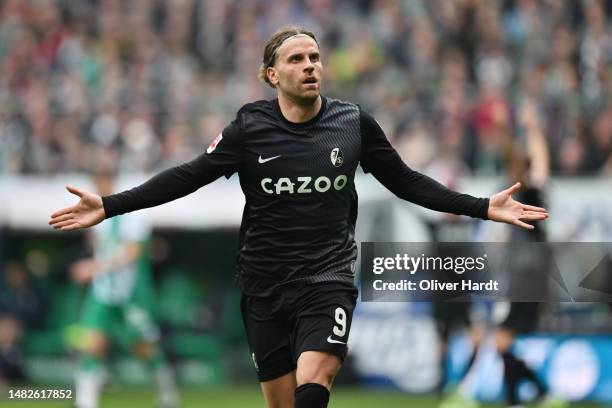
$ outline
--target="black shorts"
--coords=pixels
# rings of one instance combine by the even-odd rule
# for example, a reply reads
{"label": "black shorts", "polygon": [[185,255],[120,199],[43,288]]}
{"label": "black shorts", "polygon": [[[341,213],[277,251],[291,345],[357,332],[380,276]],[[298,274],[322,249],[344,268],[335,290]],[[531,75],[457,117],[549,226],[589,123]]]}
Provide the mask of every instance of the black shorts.
{"label": "black shorts", "polygon": [[471,304],[470,302],[447,302],[440,300],[434,304],[434,317],[438,333],[442,340],[446,342],[454,331],[466,328],[470,326],[470,322],[469,315]]}
{"label": "black shorts", "polygon": [[516,333],[529,333],[535,331],[537,327],[539,319],[539,313],[540,303],[530,302],[512,302],[510,308],[509,314],[500,326]]}
{"label": "black shorts", "polygon": [[282,376],[296,369],[297,359],[303,351],[324,351],[337,355],[343,362],[348,350],[347,343],[358,292],[354,285],[337,282],[325,282],[298,287],[288,288],[270,297],[262,298],[243,295],[241,301],[241,309],[252,359],[260,382],[269,381]]}

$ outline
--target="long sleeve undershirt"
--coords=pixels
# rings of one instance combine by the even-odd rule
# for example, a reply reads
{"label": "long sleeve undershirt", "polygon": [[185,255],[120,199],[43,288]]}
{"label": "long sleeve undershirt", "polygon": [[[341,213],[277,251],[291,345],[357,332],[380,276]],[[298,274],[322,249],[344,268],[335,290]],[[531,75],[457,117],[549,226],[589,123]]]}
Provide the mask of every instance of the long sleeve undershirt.
{"label": "long sleeve undershirt", "polygon": [[405,164],[385,136],[383,131],[374,118],[362,110],[361,117],[362,150],[361,165],[365,172],[369,172],[382,184],[398,197],[424,207],[437,211],[469,216],[477,218],[487,219],[489,198],[477,198],[466,194],[462,194],[451,190],[429,177],[411,169]]}
{"label": "long sleeve undershirt", "polygon": [[105,213],[107,218],[137,210],[157,206],[181,198],[194,192],[201,187],[214,181],[221,175],[208,166],[203,154],[192,161],[163,171],[142,184],[129,190],[108,196],[102,197]]}

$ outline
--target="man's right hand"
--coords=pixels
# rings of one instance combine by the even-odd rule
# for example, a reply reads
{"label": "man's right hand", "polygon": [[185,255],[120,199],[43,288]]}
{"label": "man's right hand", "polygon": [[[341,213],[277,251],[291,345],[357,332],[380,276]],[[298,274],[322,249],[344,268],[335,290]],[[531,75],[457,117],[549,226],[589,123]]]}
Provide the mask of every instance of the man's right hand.
{"label": "man's right hand", "polygon": [[52,214],[49,223],[54,229],[58,229],[63,231],[67,231],[90,227],[99,223],[105,219],[105,214],[102,199],[99,195],[84,191],[71,186],[66,186],[69,192],[78,196],[80,200],[76,205],[62,209]]}

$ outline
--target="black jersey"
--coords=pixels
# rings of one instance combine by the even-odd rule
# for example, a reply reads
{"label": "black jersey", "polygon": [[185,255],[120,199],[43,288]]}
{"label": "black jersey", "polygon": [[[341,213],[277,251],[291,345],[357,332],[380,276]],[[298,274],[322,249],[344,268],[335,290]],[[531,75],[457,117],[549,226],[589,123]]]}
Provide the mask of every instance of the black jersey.
{"label": "black jersey", "polygon": [[353,281],[353,267],[357,254],[354,231],[357,214],[357,194],[353,183],[358,164],[399,197],[435,210],[486,218],[489,199],[480,199],[451,191],[433,180],[407,167],[389,143],[377,122],[356,104],[322,97],[322,106],[315,118],[303,123],[292,123],[285,119],[280,110],[278,100],[260,101],[243,106],[232,123],[224,129],[207,150],[193,161],[165,171],[140,186],[124,192],[102,198],[107,217],[164,203],[190,193],[224,175],[228,178],[237,171],[246,200],[240,232],[237,272],[238,284],[244,293],[254,296],[267,296],[278,288],[289,283],[302,284],[330,281]]}
{"label": "black jersey", "polygon": [[[551,250],[546,243],[546,229],[544,223],[534,223],[534,229],[530,230],[522,228],[512,228],[506,248],[508,252],[507,272],[511,278],[510,283],[510,297],[522,300],[544,299],[548,291],[550,274],[553,263]],[[540,188],[533,186],[527,186],[516,194],[516,199],[520,202],[531,206],[545,207],[546,203],[544,191]],[[519,324],[528,323],[534,325],[537,319],[534,315],[532,319],[518,319]],[[510,324],[504,324],[511,328],[516,317],[514,312],[509,318]],[[528,324],[524,329],[519,330],[527,331]],[[518,315],[524,309],[519,309]]]}
{"label": "black jersey", "polygon": [[[533,230],[529,230],[522,228],[512,228],[510,238],[511,242],[546,242],[546,231],[545,224],[537,222],[533,224],[534,228]],[[516,195],[516,200],[524,204],[540,207],[546,207],[546,201],[544,191],[540,188],[532,186],[527,186],[519,191]]]}

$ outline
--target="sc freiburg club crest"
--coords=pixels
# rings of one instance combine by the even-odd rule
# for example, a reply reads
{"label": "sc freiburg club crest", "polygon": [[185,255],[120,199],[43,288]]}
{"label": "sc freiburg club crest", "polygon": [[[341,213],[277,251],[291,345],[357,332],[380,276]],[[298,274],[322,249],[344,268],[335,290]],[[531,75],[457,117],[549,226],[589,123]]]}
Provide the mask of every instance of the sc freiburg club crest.
{"label": "sc freiburg club crest", "polygon": [[334,148],[331,152],[330,156],[332,164],[336,167],[340,167],[343,163],[344,158],[343,155],[342,151],[338,148]]}

